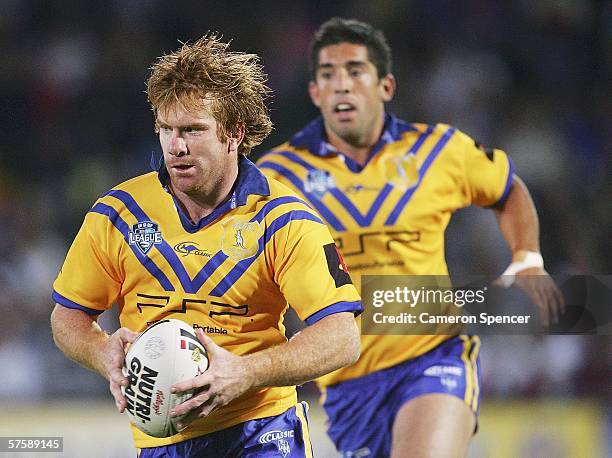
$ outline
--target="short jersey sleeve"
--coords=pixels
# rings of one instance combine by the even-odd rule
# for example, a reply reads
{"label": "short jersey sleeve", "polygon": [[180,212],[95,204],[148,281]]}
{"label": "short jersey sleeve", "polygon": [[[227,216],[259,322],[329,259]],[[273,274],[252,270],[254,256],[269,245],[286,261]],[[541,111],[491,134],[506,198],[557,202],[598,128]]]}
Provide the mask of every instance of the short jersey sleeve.
{"label": "short jersey sleeve", "polygon": [[66,307],[81,310],[91,315],[98,314],[111,307],[119,295],[121,287],[121,282],[117,260],[119,256],[119,247],[113,247],[113,241],[109,238],[112,234],[112,227],[108,227],[108,219],[90,211],[87,216],[71,246],[61,270],[54,284],[53,298],[55,302]]}
{"label": "short jersey sleeve", "polygon": [[464,172],[466,181],[467,203],[485,207],[495,206],[503,203],[507,197],[510,190],[514,170],[512,162],[505,152],[499,149],[487,148],[476,142],[465,134],[458,132],[459,140],[461,144],[460,150],[463,155]]}
{"label": "short jersey sleeve", "polygon": [[287,230],[281,236],[275,263],[275,280],[280,287],[281,292],[289,304],[303,321],[310,325],[331,314],[342,312],[351,312],[358,316],[362,311],[360,297],[352,282],[347,269],[328,229],[316,216],[312,215],[312,219],[292,220]]}

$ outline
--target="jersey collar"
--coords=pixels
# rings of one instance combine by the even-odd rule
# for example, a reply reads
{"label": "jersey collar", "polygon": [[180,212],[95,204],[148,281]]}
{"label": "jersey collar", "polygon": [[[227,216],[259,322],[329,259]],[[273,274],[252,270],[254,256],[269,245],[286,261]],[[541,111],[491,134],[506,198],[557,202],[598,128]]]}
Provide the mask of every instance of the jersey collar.
{"label": "jersey collar", "polygon": [[[249,195],[270,196],[270,190],[268,181],[261,171],[247,158],[243,155],[239,155],[239,165],[238,176],[229,199],[222,203],[217,207],[208,215],[195,224],[185,215],[181,207],[178,203],[174,195],[172,196],[182,224],[185,230],[192,233],[197,231],[222,215],[240,206],[246,205]],[[164,189],[169,192],[168,184],[169,176],[163,158],[159,162],[158,171],[158,177]]]}
{"label": "jersey collar", "polygon": [[[322,157],[339,155],[342,156],[348,168],[354,172],[358,172],[362,170],[365,165],[361,166],[350,158],[327,142],[322,116],[319,116],[291,138],[289,142],[290,145],[297,148],[305,148],[312,154]],[[400,140],[403,133],[417,129],[411,125],[401,120],[391,113],[385,113],[385,121],[383,131],[377,143],[371,150],[366,164],[387,144]]]}

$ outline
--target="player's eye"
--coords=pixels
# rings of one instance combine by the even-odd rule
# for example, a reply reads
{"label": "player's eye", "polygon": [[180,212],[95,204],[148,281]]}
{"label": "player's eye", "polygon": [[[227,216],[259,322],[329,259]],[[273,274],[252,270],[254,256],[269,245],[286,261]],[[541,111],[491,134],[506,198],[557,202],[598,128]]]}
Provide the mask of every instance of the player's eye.
{"label": "player's eye", "polygon": [[332,72],[330,71],[319,72],[319,78],[326,80],[329,80],[332,76]]}
{"label": "player's eye", "polygon": [[199,135],[205,131],[206,129],[202,126],[188,126],[183,129],[183,132],[190,135]]}
{"label": "player's eye", "polygon": [[157,132],[161,134],[167,134],[171,133],[172,129],[168,126],[157,126]]}
{"label": "player's eye", "polygon": [[351,69],[349,73],[351,77],[358,77],[364,72],[360,69]]}

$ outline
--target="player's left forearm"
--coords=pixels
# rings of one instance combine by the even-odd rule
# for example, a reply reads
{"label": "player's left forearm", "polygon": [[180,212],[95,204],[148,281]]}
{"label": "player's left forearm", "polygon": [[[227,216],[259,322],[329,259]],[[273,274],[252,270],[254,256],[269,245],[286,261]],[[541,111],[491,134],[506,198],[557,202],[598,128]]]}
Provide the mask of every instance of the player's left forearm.
{"label": "player's left forearm", "polygon": [[513,262],[520,261],[524,255],[526,251],[540,252],[539,237],[539,223],[536,210],[528,190],[523,181],[518,176],[514,175],[511,189],[507,199],[502,206],[494,210],[497,218],[500,229],[512,252]]}
{"label": "player's left forearm", "polygon": [[343,312],[328,316],[301,331],[288,342],[245,357],[244,362],[248,365],[253,378],[253,388],[259,388],[269,386],[284,386],[299,385],[328,373],[339,368],[355,362],[359,358],[360,347],[359,332],[353,314],[349,312]]}

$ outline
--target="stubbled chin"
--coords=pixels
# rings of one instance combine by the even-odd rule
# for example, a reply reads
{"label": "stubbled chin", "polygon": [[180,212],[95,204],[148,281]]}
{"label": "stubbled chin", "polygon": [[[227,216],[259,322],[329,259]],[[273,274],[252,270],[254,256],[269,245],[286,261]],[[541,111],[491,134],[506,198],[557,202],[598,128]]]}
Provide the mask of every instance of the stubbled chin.
{"label": "stubbled chin", "polygon": [[188,174],[183,173],[181,174],[171,174],[171,180],[173,187],[183,192],[187,193],[191,190],[198,188],[198,179],[194,173]]}

